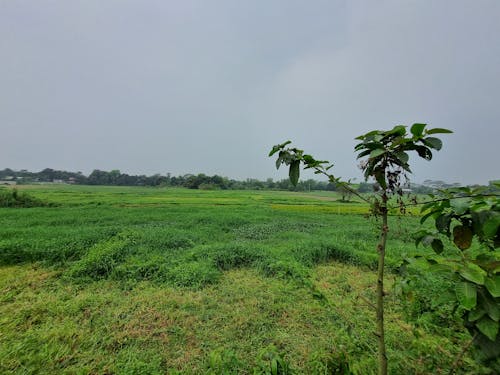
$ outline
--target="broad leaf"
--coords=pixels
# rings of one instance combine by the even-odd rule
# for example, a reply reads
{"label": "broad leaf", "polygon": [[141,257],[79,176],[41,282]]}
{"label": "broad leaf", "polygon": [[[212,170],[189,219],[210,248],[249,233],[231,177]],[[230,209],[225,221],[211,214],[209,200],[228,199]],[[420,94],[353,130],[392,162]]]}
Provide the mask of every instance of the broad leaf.
{"label": "broad leaf", "polygon": [[391,135],[395,134],[401,136],[405,135],[406,133],[406,127],[403,125],[397,125],[391,130],[386,132],[386,135]]}
{"label": "broad leaf", "polygon": [[440,139],[433,137],[428,137],[423,139],[423,143],[427,146],[439,151],[442,147],[442,142]]}
{"label": "broad leaf", "polygon": [[450,226],[451,220],[451,216],[446,214],[441,214],[436,218],[435,225],[437,230],[442,233],[449,233]]}
{"label": "broad leaf", "polygon": [[472,310],[468,315],[468,321],[471,322],[476,321],[481,318],[486,314],[486,311],[483,309],[479,307],[477,308]]}
{"label": "broad leaf", "polygon": [[413,234],[413,236],[415,240],[415,245],[417,248],[420,243],[425,237],[425,236],[429,235],[429,232],[426,230],[421,230]]}
{"label": "broad leaf", "polygon": [[467,264],[459,269],[459,273],[463,278],[476,284],[483,285],[485,281],[486,272],[480,267],[473,263],[467,263]]}
{"label": "broad leaf", "polygon": [[473,236],[471,228],[467,226],[460,225],[453,228],[453,240],[455,244],[459,249],[463,250],[467,249],[471,246],[472,242],[472,238]]}
{"label": "broad leaf", "polygon": [[376,149],[372,151],[371,150],[370,157],[371,158],[375,158],[385,153],[385,150],[383,149]]}
{"label": "broad leaf", "polygon": [[427,134],[440,134],[438,133],[444,134],[449,133],[453,133],[453,131],[447,129],[441,128],[432,128],[434,129],[429,129],[427,132]]}
{"label": "broad leaf", "polygon": [[431,160],[432,158],[432,154],[431,150],[427,147],[423,146],[415,146],[415,150],[416,150],[419,156],[427,160]]}
{"label": "broad leaf", "polygon": [[442,242],[440,239],[434,238],[431,243],[431,246],[434,251],[438,254],[441,254],[443,251],[444,247]]}
{"label": "broad leaf", "polygon": [[418,137],[422,135],[423,131],[426,126],[426,124],[414,123],[416,124],[413,124],[410,130],[412,134]]}
{"label": "broad leaf", "polygon": [[496,212],[491,212],[491,217],[486,220],[483,226],[483,232],[486,238],[491,238],[495,236],[498,231],[500,224],[500,215]]}
{"label": "broad leaf", "polygon": [[494,275],[486,278],[484,284],[491,295],[496,298],[500,297],[500,275]]}
{"label": "broad leaf", "polygon": [[287,141],[283,143],[278,145],[273,146],[272,150],[270,151],[269,156],[273,156],[276,152],[283,148],[287,145],[291,143],[291,141]]}
{"label": "broad leaf", "polygon": [[379,170],[381,169],[375,171],[374,176],[376,180],[380,185],[383,188],[381,189],[385,189],[387,188],[387,184],[385,178],[383,170]]}
{"label": "broad leaf", "polygon": [[428,212],[428,213],[421,217],[420,222],[422,224],[430,217],[438,213],[440,211],[435,210]]}
{"label": "broad leaf", "polygon": [[493,342],[496,338],[498,331],[499,327],[499,323],[494,321],[487,317],[483,317],[481,320],[476,323],[476,326],[479,330],[482,333],[486,336]]}
{"label": "broad leaf", "polygon": [[469,208],[471,203],[470,199],[464,198],[458,198],[460,199],[456,199],[450,200],[450,204],[456,214],[461,215],[465,213]]}
{"label": "broad leaf", "polygon": [[294,160],[290,165],[289,173],[289,177],[291,182],[294,186],[296,186],[298,182],[300,173],[300,161],[298,160]]}
{"label": "broad leaf", "polygon": [[371,149],[370,151],[369,149],[364,151],[360,153],[359,153],[357,157],[358,159],[368,155],[371,153]]}
{"label": "broad leaf", "polygon": [[409,159],[409,155],[405,152],[404,151],[400,151],[400,152],[395,153],[395,155],[401,162],[405,164],[407,163]]}
{"label": "broad leaf", "polygon": [[283,162],[282,158],[280,156],[276,161],[276,167],[278,170]]}
{"label": "broad leaf", "polygon": [[493,299],[485,297],[484,293],[481,293],[480,303],[491,319],[498,322],[500,318],[500,309],[497,302],[493,300]]}
{"label": "broad leaf", "polygon": [[462,307],[468,310],[472,309],[476,306],[477,300],[477,290],[475,285],[468,282],[460,282],[456,284],[455,291],[458,301]]}

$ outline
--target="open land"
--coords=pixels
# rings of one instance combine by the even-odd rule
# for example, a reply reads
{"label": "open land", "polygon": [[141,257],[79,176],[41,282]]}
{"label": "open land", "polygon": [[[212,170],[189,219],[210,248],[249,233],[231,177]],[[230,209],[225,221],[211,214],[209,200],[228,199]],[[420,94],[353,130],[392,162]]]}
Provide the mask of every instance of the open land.
{"label": "open land", "polygon": [[[373,333],[375,314],[370,304],[374,299],[377,232],[378,219],[366,216],[370,208],[361,202],[342,203],[336,193],[257,191],[204,191],[183,189],[40,185],[23,187],[29,194],[54,205],[49,207],[0,208],[0,373],[39,374],[224,374],[272,374],[273,365],[295,374],[318,374],[341,373],[348,367],[352,373],[369,374],[376,371],[376,339]],[[411,234],[418,229],[418,217],[392,215],[387,260],[386,337],[391,373],[447,374],[470,336],[444,307],[427,306],[425,300],[401,295],[399,267],[403,258],[417,253]],[[462,373],[480,373],[484,370],[465,353],[461,367]],[[437,282],[425,284],[429,294],[439,295],[443,286]]]}

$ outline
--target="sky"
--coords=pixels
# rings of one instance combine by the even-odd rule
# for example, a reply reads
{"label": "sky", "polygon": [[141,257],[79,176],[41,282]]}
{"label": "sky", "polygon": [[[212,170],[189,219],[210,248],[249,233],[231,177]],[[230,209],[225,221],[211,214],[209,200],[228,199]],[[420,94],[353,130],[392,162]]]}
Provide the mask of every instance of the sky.
{"label": "sky", "polygon": [[38,170],[49,168],[89,173],[94,169],[108,170],[117,169],[129,174],[217,174],[231,178],[285,178],[286,170],[277,171],[267,154],[273,145],[288,140],[316,157],[334,162],[334,175],[363,180],[354,151],[355,137],[374,129],[389,129],[398,124],[428,123],[430,127],[450,128],[455,133],[442,136],[444,147],[430,162],[410,158],[416,183],[428,179],[473,184],[500,178],[499,148],[500,130],[500,0],[396,0],[392,1],[284,0],[169,0],[0,0],[0,168]]}

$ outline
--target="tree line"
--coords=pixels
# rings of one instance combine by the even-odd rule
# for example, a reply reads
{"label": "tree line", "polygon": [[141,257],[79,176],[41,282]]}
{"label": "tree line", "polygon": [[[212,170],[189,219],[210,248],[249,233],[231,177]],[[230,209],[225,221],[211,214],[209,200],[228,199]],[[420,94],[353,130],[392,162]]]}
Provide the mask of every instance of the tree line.
{"label": "tree line", "polygon": [[[191,189],[210,190],[278,190],[301,191],[337,191],[345,195],[345,200],[349,200],[350,194],[342,187],[328,181],[320,181],[312,179],[300,181],[295,187],[288,178],[275,181],[271,178],[264,180],[250,178],[243,180],[237,180],[217,175],[210,176],[202,173],[173,176],[169,173],[165,175],[158,174],[150,175],[131,175],[115,170],[107,171],[95,169],[87,176],[80,172],[63,171],[46,168],[38,172],[32,172],[25,170],[16,171],[9,168],[0,170],[0,182],[14,182],[18,184],[49,183],[64,183],[84,185],[130,186],[175,187],[183,187]],[[426,194],[431,193],[437,189],[453,186],[444,182],[427,180],[423,185],[413,184],[409,187],[414,194]],[[361,193],[373,192],[375,184],[368,182],[361,182],[351,186]],[[494,189],[493,180],[488,186]]]}
{"label": "tree line", "polygon": [[288,179],[283,179],[275,182],[271,177],[265,180],[250,178],[243,180],[237,180],[217,175],[210,176],[202,173],[173,176],[169,173],[165,175],[158,174],[150,175],[132,175],[115,170],[107,171],[95,169],[87,176],[80,172],[71,172],[47,168],[37,172],[32,172],[25,170],[16,171],[9,168],[0,170],[0,181],[12,181],[18,184],[49,183],[64,183],[86,185],[126,186],[183,187],[191,189],[212,190],[274,190],[283,190],[306,191],[319,190],[336,191],[336,186],[326,181],[319,181],[312,179],[303,181],[296,187],[292,185]]}

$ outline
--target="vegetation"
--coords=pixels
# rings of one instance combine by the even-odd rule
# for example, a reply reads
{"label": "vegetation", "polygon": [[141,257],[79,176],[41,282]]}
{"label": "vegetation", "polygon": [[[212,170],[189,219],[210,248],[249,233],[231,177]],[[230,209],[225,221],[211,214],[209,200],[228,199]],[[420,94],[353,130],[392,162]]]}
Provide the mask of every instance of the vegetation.
{"label": "vegetation", "polygon": [[20,192],[16,189],[0,188],[0,207],[6,207],[17,208],[26,207],[24,208],[33,207],[38,207],[49,206],[49,204],[40,199],[34,197],[24,192]]}
{"label": "vegetation", "polygon": [[[155,174],[151,176],[141,175],[129,175],[118,170],[107,171],[95,170],[88,176],[80,172],[72,172],[56,170],[48,168],[38,172],[32,172],[25,170],[17,171],[7,168],[0,171],[0,182],[14,183],[18,185],[37,184],[51,184],[56,183],[82,185],[123,186],[185,187],[193,189],[208,190],[278,190],[301,191],[334,191],[338,188],[343,188],[328,181],[321,181],[310,179],[300,181],[294,186],[287,178],[275,182],[271,177],[265,180],[249,179],[240,181],[216,175],[210,176],[201,173],[196,175],[192,174],[177,176]],[[425,180],[423,185],[413,183],[409,186],[414,194],[426,194],[435,192],[440,189],[457,185],[455,184],[448,184],[442,181]],[[361,193],[373,192],[373,183],[362,182],[358,184],[351,185]],[[487,188],[492,191],[500,191],[491,180]],[[350,190],[344,190],[346,201],[350,198]]]}
{"label": "vegetation", "polygon": [[335,190],[335,186],[327,181],[318,181],[311,179],[302,182],[294,187],[287,178],[280,181],[274,181],[270,178],[264,181],[256,179],[248,179],[240,181],[216,175],[210,176],[201,173],[196,175],[188,174],[181,176],[176,176],[155,174],[151,176],[141,175],[131,175],[115,170],[110,171],[94,170],[88,177],[80,172],[71,172],[55,170],[47,168],[39,172],[30,172],[26,170],[17,171],[7,168],[0,171],[0,180],[7,182],[14,182],[19,185],[39,183],[61,183],[81,185],[124,186],[186,187],[191,189],[210,190],[281,190],[306,191],[320,190],[331,191]]}
{"label": "vegetation", "polygon": [[[421,230],[417,237],[417,245],[421,242],[433,249],[435,254],[424,257],[428,264],[417,263],[422,270],[429,272],[445,272],[451,280],[450,285],[449,301],[459,310],[465,325],[471,333],[472,337],[471,343],[479,349],[477,353],[480,359],[490,365],[495,371],[500,372],[500,338],[499,331],[500,309],[500,254],[497,250],[500,246],[500,207],[497,195],[485,194],[484,189],[457,188],[445,191],[436,199],[423,206],[422,211],[427,213],[422,218],[422,222],[433,216],[435,220],[435,231]],[[455,366],[459,365],[460,357],[458,357]]]}
{"label": "vegetation", "polygon": [[389,204],[389,197],[396,194],[401,213],[405,213],[405,203],[403,199],[402,178],[408,181],[407,174],[412,172],[408,163],[409,159],[408,151],[416,151],[419,156],[427,160],[432,160],[432,153],[431,149],[440,150],[442,146],[441,140],[430,135],[438,133],[452,133],[448,130],[438,128],[426,130],[426,124],[415,123],[410,130],[411,134],[407,133],[406,126],[399,125],[388,131],[375,130],[356,138],[362,141],[354,148],[358,153],[358,158],[366,157],[361,166],[367,181],[370,177],[376,181],[380,194],[368,199],[361,196],[350,185],[350,181],[342,181],[328,171],[334,166],[327,161],[320,161],[296,148],[286,148],[290,141],[274,146],[269,155],[279,154],[276,163],[277,169],[283,164],[289,165],[289,176],[292,183],[296,184],[299,178],[301,164],[303,163],[306,169],[313,169],[316,174],[322,174],[328,177],[330,182],[338,185],[344,202],[347,191],[372,204],[373,213],[382,217],[380,232],[380,240],[377,246],[378,257],[377,276],[377,295],[376,302],[377,330],[375,334],[378,339],[379,367],[379,374],[387,374],[387,359],[385,343],[384,314],[384,278],[386,245],[389,228],[388,222]]}
{"label": "vegetation", "polygon": [[[57,206],[22,209],[0,208],[0,291],[0,372],[5,373],[235,373],[270,373],[273,368],[287,369],[289,373],[322,373],[348,371],[357,374],[373,373],[376,365],[371,307],[365,302],[375,297],[375,276],[366,269],[376,269],[377,257],[372,251],[378,240],[374,219],[365,219],[370,207],[358,199],[342,204],[337,193],[314,193],[226,191],[51,185],[26,187],[22,191]],[[407,313],[397,294],[390,293],[386,302],[388,352],[392,360],[388,369],[393,373],[447,373],[470,337],[454,315],[423,323]],[[391,246],[387,251],[389,292],[401,259],[417,254],[410,228],[418,224],[418,217],[389,216]],[[482,367],[465,352],[461,367],[467,373],[488,373],[487,367]]]}

